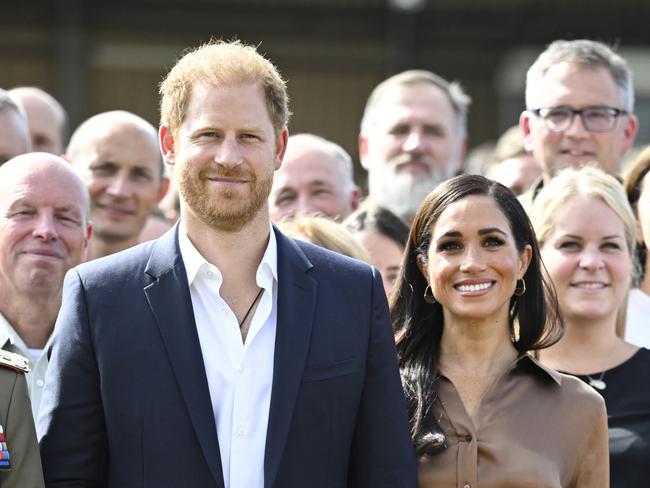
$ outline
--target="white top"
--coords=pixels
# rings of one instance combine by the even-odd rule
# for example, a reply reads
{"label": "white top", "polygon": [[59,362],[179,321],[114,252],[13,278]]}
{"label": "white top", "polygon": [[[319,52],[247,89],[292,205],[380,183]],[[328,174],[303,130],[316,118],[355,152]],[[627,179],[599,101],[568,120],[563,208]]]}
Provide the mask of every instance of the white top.
{"label": "white top", "polygon": [[[32,413],[35,423],[38,417],[38,412],[40,404],[47,370],[49,363],[47,354],[43,353],[35,361],[35,357],[32,353],[33,349],[28,348],[23,340],[2,314],[0,314],[0,348],[12,352],[19,354],[27,358],[30,366],[30,372],[26,374],[26,378],[31,404]],[[47,351],[50,345],[52,338],[51,334],[46,344],[42,351]]]}
{"label": "white top", "polygon": [[193,245],[182,226],[179,232],[179,246],[186,270],[192,303],[212,404],[219,443],[225,488],[264,488],[264,456],[272,386],[274,353],[277,319],[277,246],[274,232],[271,228],[268,246],[257,270],[256,279],[258,286],[264,289],[253,317],[244,344],[236,316],[219,294],[223,278],[219,269],[205,260]]}
{"label": "white top", "polygon": [[650,296],[638,288],[630,289],[628,300],[628,305],[626,318],[625,337],[626,341],[640,347],[650,348]]}

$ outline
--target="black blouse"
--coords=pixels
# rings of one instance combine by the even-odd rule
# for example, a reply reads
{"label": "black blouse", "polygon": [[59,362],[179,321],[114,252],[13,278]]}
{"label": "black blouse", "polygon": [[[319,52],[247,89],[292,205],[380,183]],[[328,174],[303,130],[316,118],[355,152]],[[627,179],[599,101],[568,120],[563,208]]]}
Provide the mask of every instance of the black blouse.
{"label": "black blouse", "polygon": [[[577,376],[588,384],[595,379],[604,382],[605,389],[594,388],[604,397],[608,415],[609,444],[610,452],[610,479],[612,488],[636,488],[647,486],[650,472],[650,349],[641,348],[629,359],[623,363],[602,373],[598,373],[587,376]],[[595,382],[596,386],[602,386]]]}

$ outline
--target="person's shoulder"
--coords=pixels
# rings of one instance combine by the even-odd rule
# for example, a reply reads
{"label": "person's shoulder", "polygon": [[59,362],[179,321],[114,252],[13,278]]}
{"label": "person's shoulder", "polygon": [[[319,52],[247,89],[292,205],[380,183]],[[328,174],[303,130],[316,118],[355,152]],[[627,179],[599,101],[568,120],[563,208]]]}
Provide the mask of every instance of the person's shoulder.
{"label": "person's shoulder", "polygon": [[592,408],[595,412],[604,407],[604,398],[590,386],[578,378],[572,375],[563,373],[558,373],[561,381],[561,388],[562,394],[567,404],[579,406],[585,409]]}
{"label": "person's shoulder", "polygon": [[111,255],[98,258],[78,265],[75,269],[81,276],[92,277],[103,277],[118,274],[132,276],[134,272],[144,270],[149,260],[153,247],[157,241],[154,240],[143,243]]}
{"label": "person's shoulder", "polygon": [[315,268],[322,268],[334,271],[357,273],[372,273],[372,267],[367,263],[324,248],[308,242],[299,239],[287,238],[292,240],[304,254]]}
{"label": "person's shoulder", "polygon": [[517,197],[518,200],[521,204],[526,212],[529,213],[532,209],[536,196],[543,187],[544,183],[542,175],[535,180],[529,189]]}

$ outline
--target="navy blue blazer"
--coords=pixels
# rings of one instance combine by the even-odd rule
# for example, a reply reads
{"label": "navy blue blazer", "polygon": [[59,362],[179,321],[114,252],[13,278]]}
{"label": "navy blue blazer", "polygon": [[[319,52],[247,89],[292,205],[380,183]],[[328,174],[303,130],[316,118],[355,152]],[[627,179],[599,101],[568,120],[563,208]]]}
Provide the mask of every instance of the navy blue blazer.
{"label": "navy blue blazer", "polygon": [[[66,275],[62,307],[58,317],[38,426],[46,487],[189,487],[224,487],[216,428],[184,265],[177,244],[178,225],[158,240],[76,267]],[[416,487],[416,469],[385,296],[379,273],[368,265],[284,236],[276,228],[278,256],[278,310],[273,379],[264,464],[265,487],[287,488],[326,487]]]}

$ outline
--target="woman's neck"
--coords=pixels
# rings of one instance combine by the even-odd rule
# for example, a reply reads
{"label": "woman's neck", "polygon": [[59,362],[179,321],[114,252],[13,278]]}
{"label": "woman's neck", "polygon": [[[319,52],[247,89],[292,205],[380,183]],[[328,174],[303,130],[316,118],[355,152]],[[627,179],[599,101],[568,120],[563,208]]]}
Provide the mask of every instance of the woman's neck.
{"label": "woman's neck", "polygon": [[514,361],[518,354],[511,340],[507,318],[486,320],[467,320],[445,317],[445,323],[441,340],[439,364],[443,372],[457,371],[466,374],[472,374],[482,376],[491,376],[500,373]]}
{"label": "woman's neck", "polygon": [[540,352],[540,358],[543,363],[557,370],[574,374],[591,374],[603,371],[622,363],[639,349],[616,336],[616,315],[598,320],[591,318],[580,319],[572,318],[566,318],[565,334],[558,343]]}

